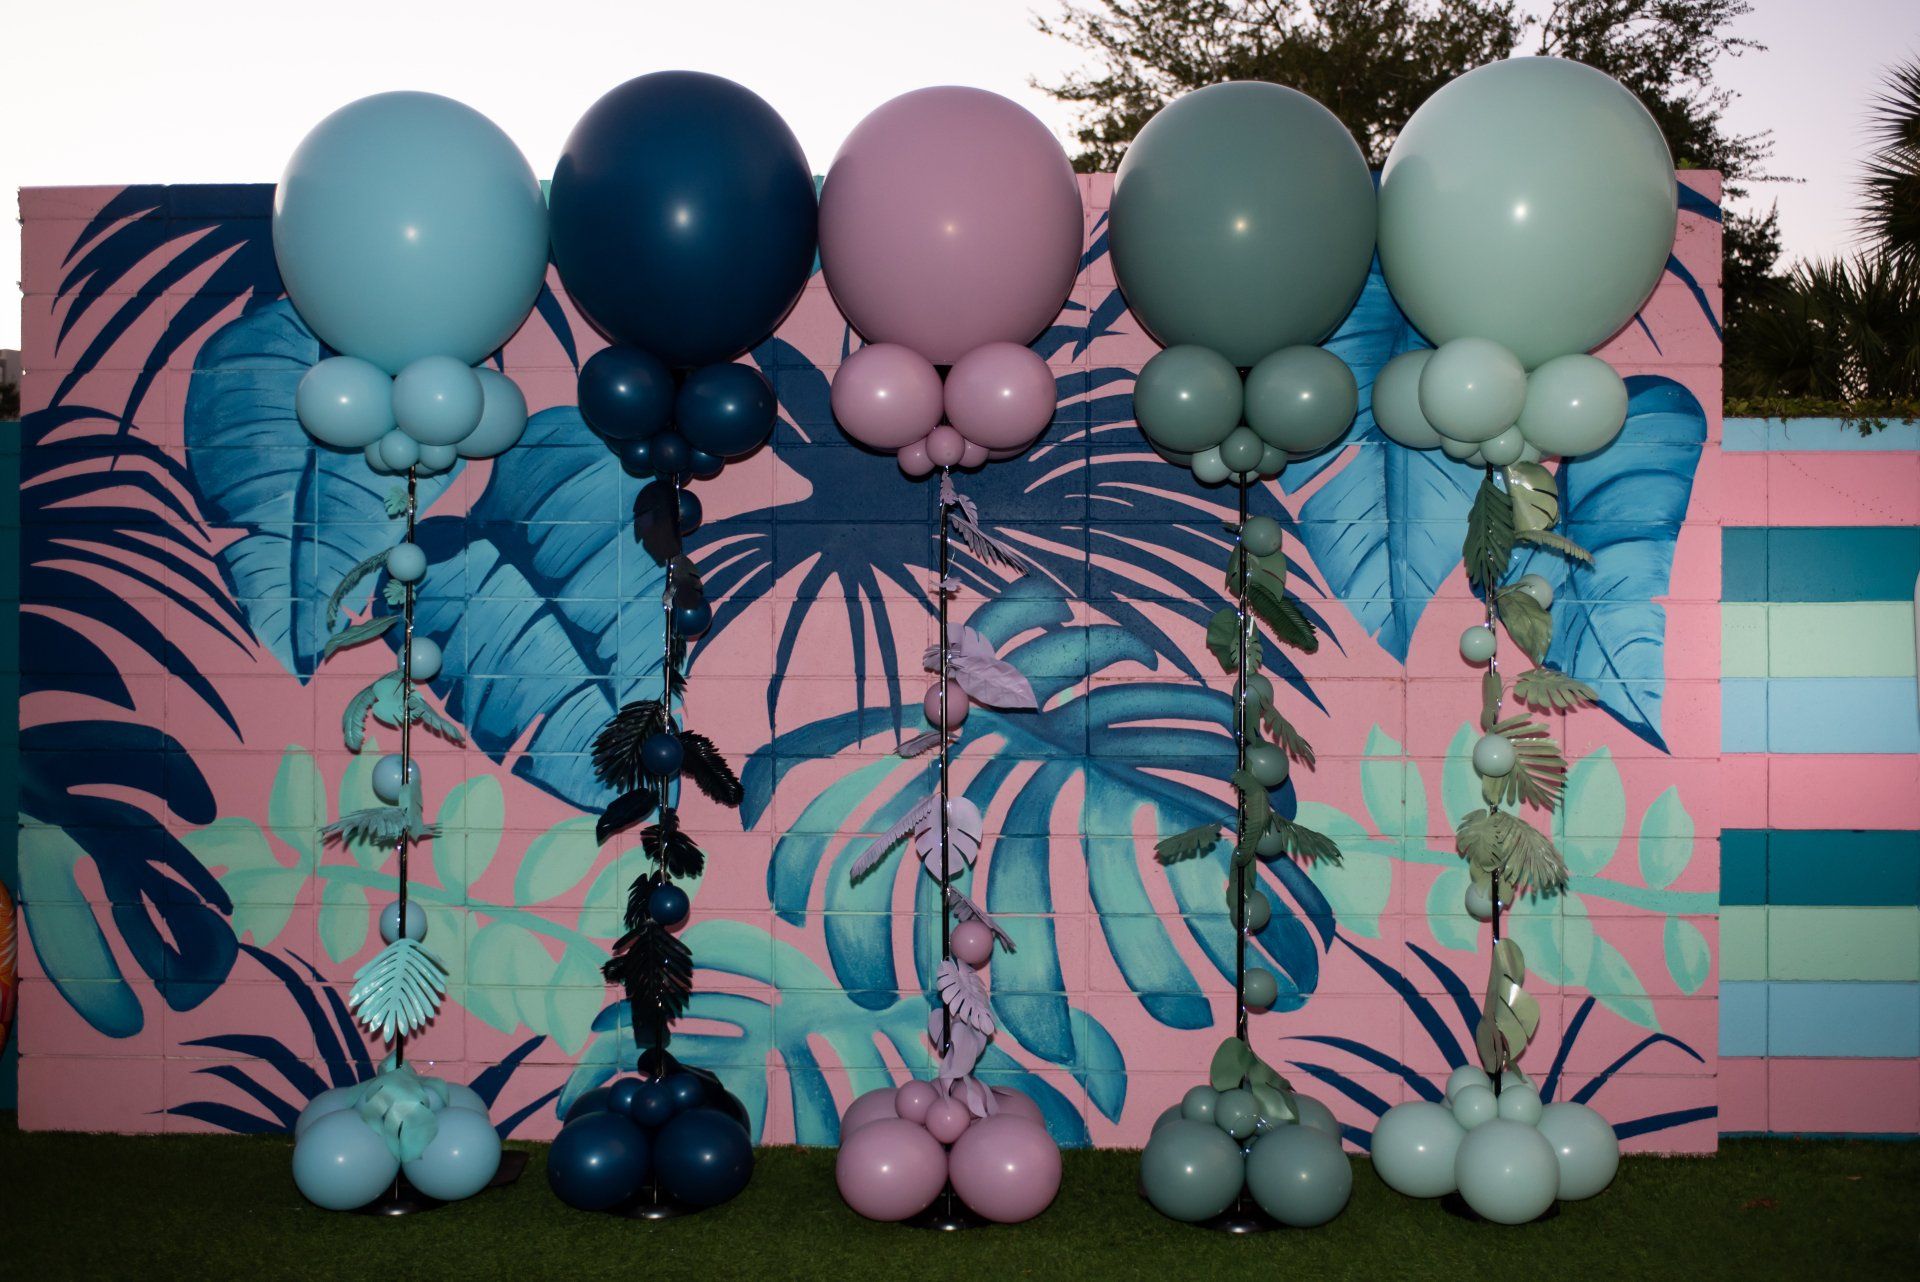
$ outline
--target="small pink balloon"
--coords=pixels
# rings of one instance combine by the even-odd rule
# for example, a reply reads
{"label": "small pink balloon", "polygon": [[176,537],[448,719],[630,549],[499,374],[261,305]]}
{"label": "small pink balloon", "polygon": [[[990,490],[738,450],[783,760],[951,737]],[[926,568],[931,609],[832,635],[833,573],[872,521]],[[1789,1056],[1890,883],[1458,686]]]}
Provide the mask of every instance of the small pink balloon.
{"label": "small pink balloon", "polygon": [[836,1161],[836,1181],[842,1197],[853,1210],[872,1221],[898,1222],[925,1210],[940,1193],[947,1179],[947,1150],[921,1124],[894,1117],[873,1121],[842,1141]]}
{"label": "small pink balloon", "polygon": [[949,680],[945,685],[945,718],[942,722],[941,685],[937,683],[929,689],[923,699],[924,714],[929,723],[937,728],[949,730],[957,729],[965,720],[970,709],[970,700],[958,682]]}
{"label": "small pink balloon", "polygon": [[965,1105],[950,1095],[939,1099],[930,1107],[925,1119],[926,1130],[937,1140],[944,1144],[952,1144],[964,1134],[974,1119]]}
{"label": "small pink balloon", "polygon": [[1054,376],[1044,359],[1027,347],[1012,342],[996,342],[973,349],[952,366],[945,383],[945,405],[947,420],[968,440],[990,449],[1007,449],[1026,446],[1046,429],[1055,411],[1057,394]]}
{"label": "small pink balloon", "polygon": [[992,1092],[998,1102],[1000,1110],[1018,1116],[1022,1116],[1044,1126],[1044,1115],[1038,1104],[1023,1092],[1007,1088],[993,1087]]}
{"label": "small pink balloon", "polygon": [[1009,1114],[999,1114],[974,1122],[952,1147],[948,1171],[956,1193],[972,1211],[997,1223],[1018,1223],[1034,1218],[1049,1206],[1058,1192],[1063,1169],[1059,1150],[1043,1126],[1030,1119]]}
{"label": "small pink balloon", "polygon": [[950,949],[954,957],[970,966],[977,968],[987,965],[991,957],[995,938],[991,930],[976,919],[960,923],[952,929],[949,941]]}
{"label": "small pink balloon", "polygon": [[898,465],[907,476],[915,478],[925,477],[935,471],[935,465],[929,455],[927,439],[923,439],[901,447],[897,456]]}
{"label": "small pink balloon", "polygon": [[959,466],[966,469],[974,469],[984,465],[992,457],[989,451],[984,447],[968,441],[964,450]]}
{"label": "small pink balloon", "polygon": [[833,413],[847,435],[861,444],[880,450],[897,450],[923,438],[940,423],[943,399],[941,376],[931,363],[909,348],[893,343],[876,343],[855,351],[834,374],[830,396]]}
{"label": "small pink balloon", "polygon": [[887,1086],[868,1091],[856,1098],[848,1107],[841,1120],[841,1135],[843,1142],[847,1135],[873,1121],[897,1117],[898,1113],[894,1103],[898,1088]]}
{"label": "small pink balloon", "polygon": [[895,1099],[895,1107],[899,1117],[917,1124],[923,1124],[930,1108],[939,1097],[938,1093],[931,1083],[920,1080],[910,1080],[898,1088]]}
{"label": "small pink balloon", "polygon": [[965,456],[966,439],[951,425],[942,424],[934,429],[926,439],[927,456],[937,467],[948,467],[959,465]]}

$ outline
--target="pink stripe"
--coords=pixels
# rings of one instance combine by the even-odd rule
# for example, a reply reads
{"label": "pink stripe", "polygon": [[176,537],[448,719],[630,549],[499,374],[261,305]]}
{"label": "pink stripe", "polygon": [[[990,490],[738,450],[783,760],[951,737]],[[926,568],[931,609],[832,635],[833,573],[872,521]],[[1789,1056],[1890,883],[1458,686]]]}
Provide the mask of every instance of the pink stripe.
{"label": "pink stripe", "polygon": [[1732,754],[1722,758],[1721,828],[1823,829],[1833,828],[1920,829],[1920,757],[1904,754],[1864,755],[1775,754],[1770,756]]}
{"label": "pink stripe", "polygon": [[1767,1086],[1769,1061],[1762,1058],[1737,1058],[1721,1057],[1718,1066],[1719,1129],[1724,1132],[1763,1132],[1768,1130]]}
{"label": "pink stripe", "polygon": [[1834,1059],[1776,1059],[1767,1062],[1769,1131],[1782,1132],[1911,1133],[1920,1128],[1920,1061],[1909,1059],[1848,1060]]}

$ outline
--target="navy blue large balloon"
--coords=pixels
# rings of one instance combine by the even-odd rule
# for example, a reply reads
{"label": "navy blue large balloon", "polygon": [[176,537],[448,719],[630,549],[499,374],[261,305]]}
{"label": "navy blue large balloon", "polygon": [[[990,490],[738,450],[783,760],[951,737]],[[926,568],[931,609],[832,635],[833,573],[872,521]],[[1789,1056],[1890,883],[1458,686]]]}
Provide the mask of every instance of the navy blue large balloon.
{"label": "navy blue large balloon", "polygon": [[745,1129],[731,1118],[708,1107],[695,1107],[679,1113],[659,1131],[654,1142],[655,1167],[662,1189],[675,1201],[698,1207],[714,1206],[729,1200],[743,1190],[751,1178],[753,1163],[752,1145]]}
{"label": "navy blue large balloon", "polygon": [[625,1116],[607,1111],[582,1115],[563,1126],[549,1150],[547,1165],[548,1182],[556,1195],[569,1206],[584,1210],[607,1210],[634,1197],[649,1178],[651,1167],[650,1145],[646,1133]]}
{"label": "navy blue large balloon", "polygon": [[817,204],[807,159],[789,127],[766,102],[737,83],[701,72],[666,71],[635,78],[605,94],[575,125],[556,167],[549,197],[554,258],[571,298],[592,323],[612,338],[649,350],[673,367],[690,367],[731,360],[768,336],[796,301],[810,273],[816,244]]}

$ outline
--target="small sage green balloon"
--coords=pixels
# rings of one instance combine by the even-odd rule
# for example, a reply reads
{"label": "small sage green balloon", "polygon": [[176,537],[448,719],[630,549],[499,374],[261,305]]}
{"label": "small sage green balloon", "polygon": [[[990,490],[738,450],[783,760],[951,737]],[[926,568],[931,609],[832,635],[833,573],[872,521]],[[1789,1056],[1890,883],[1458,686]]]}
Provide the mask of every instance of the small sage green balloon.
{"label": "small sage green balloon", "polygon": [[1136,379],[1133,395],[1134,414],[1143,433],[1160,449],[1193,454],[1221,444],[1241,421],[1243,398],[1242,382],[1234,365],[1217,352],[1204,347],[1189,345],[1169,347],[1150,358]]}
{"label": "small sage green balloon", "polygon": [[1445,1095],[1450,1103],[1460,1090],[1471,1085],[1479,1085],[1491,1091],[1492,1079],[1480,1066],[1468,1064],[1454,1069],[1447,1080],[1445,1087]]}
{"label": "small sage green balloon", "polygon": [[1264,1011],[1272,1007],[1278,996],[1278,983],[1272,972],[1263,968],[1253,967],[1247,970],[1244,977],[1243,994],[1247,1006],[1252,1010]]}
{"label": "small sage green balloon", "polygon": [[1372,1135],[1370,1154],[1374,1170],[1389,1187],[1404,1195],[1419,1198],[1441,1197],[1456,1190],[1455,1161],[1465,1132],[1446,1107],[1435,1102],[1420,1100],[1397,1104],[1382,1115]]}
{"label": "small sage green balloon", "polygon": [[1221,1093],[1215,1110],[1214,1121],[1219,1128],[1236,1139],[1243,1140],[1253,1134],[1258,1114],[1257,1104],[1251,1092],[1242,1088],[1235,1088]]}
{"label": "small sage green balloon", "polygon": [[1269,479],[1277,477],[1283,472],[1289,460],[1287,452],[1268,445],[1263,450],[1257,471],[1263,477]]}
{"label": "small sage green balloon", "polygon": [[1485,778],[1502,778],[1512,772],[1516,762],[1516,754],[1511,740],[1502,734],[1492,733],[1485,735],[1476,742],[1472,754],[1472,763],[1476,772]]}
{"label": "small sage green balloon", "polygon": [[1536,1127],[1519,1121],[1496,1119],[1468,1131],[1456,1156],[1455,1174],[1462,1199],[1482,1218],[1504,1224],[1523,1224],[1538,1218],[1552,1205],[1558,1193],[1559,1169],[1553,1146]]}
{"label": "small sage green balloon", "polygon": [[1340,1125],[1332,1111],[1325,1103],[1314,1097],[1295,1092],[1294,1097],[1299,1124],[1323,1132],[1337,1141],[1341,1139]]}
{"label": "small sage green balloon", "polygon": [[1319,342],[1345,318],[1365,283],[1373,250],[1376,198],[1364,155],[1336,116],[1304,93],[1268,82],[1215,84],[1186,94],[1159,110],[1136,135],[1116,174],[1109,223],[1109,247],[1118,282],[1130,310],[1163,344],[1200,344],[1222,353],[1235,366],[1250,367],[1276,348]]}
{"label": "small sage green balloon", "polygon": [[1490,626],[1475,624],[1462,632],[1459,642],[1459,650],[1463,659],[1472,664],[1485,664],[1493,658],[1497,648],[1497,635]]}
{"label": "small sage green balloon", "polygon": [[1619,1143],[1612,1126],[1592,1108],[1582,1104],[1562,1102],[1545,1105],[1537,1122],[1537,1128],[1555,1151],[1560,1172],[1558,1197],[1568,1200],[1579,1200],[1596,1195],[1610,1184],[1618,1169],[1620,1158]]}
{"label": "small sage green balloon", "polygon": [[1395,355],[1376,375],[1370,393],[1371,412],[1376,424],[1389,439],[1408,448],[1430,449],[1442,445],[1442,438],[1426,418],[1419,405],[1419,383],[1421,374],[1433,354],[1432,349],[1423,348]]}
{"label": "small sage green balloon", "polygon": [[1285,853],[1286,847],[1286,839],[1283,833],[1270,828],[1261,833],[1256,842],[1256,853],[1260,858],[1271,860]]}
{"label": "small sage green balloon", "polygon": [[1495,1120],[1498,1116],[1497,1101],[1490,1086],[1471,1084],[1462,1087],[1452,1095],[1451,1101],[1454,1118],[1461,1126],[1470,1131]]}
{"label": "small sage green balloon", "polygon": [[1526,441],[1544,453],[1570,457],[1591,453],[1607,446],[1621,431],[1628,411],[1629,396],[1623,380],[1608,363],[1590,355],[1570,354],[1545,362],[1529,375],[1526,396],[1517,425]]}
{"label": "small sage green balloon", "polygon": [[1530,1086],[1516,1083],[1510,1085],[1503,1081],[1502,1089],[1498,1098],[1498,1113],[1501,1118],[1531,1124],[1537,1123],[1542,1113],[1543,1106],[1539,1092]]}
{"label": "small sage green balloon", "polygon": [[1653,117],[1623,85],[1591,67],[1555,58],[1514,58],[1489,64],[1445,85],[1421,106],[1402,129],[1382,170],[1379,197],[1379,252],[1383,273],[1395,300],[1420,332],[1437,344],[1468,335],[1496,340],[1514,351],[1529,369],[1563,354],[1589,351],[1628,322],[1659,281],[1674,241],[1678,194],[1671,157]]}
{"label": "small sage green balloon", "polygon": [[[1282,529],[1279,523],[1270,517],[1255,516],[1248,519],[1241,529],[1241,542],[1248,552],[1257,557],[1269,556],[1281,549]],[[1270,682],[1267,688],[1267,696],[1272,695]]]}
{"label": "small sage green balloon", "polygon": [[1212,1122],[1220,1093],[1209,1086],[1195,1086],[1184,1095],[1181,1104],[1182,1117],[1191,1121]]}
{"label": "small sage green balloon", "polygon": [[[1254,673],[1246,677],[1246,688],[1251,696],[1256,696],[1260,701],[1271,702],[1275,693],[1271,680],[1262,674]],[[1251,518],[1248,524],[1252,525],[1254,521],[1270,521],[1270,518]],[[1274,521],[1273,526],[1277,533],[1278,524]],[[1279,547],[1276,541],[1275,550]]]}
{"label": "small sage green balloon", "polygon": [[1217,446],[1194,452],[1191,460],[1190,467],[1196,479],[1206,485],[1217,485],[1227,480],[1233,474],[1222,458],[1221,449]]}
{"label": "small sage green balloon", "polygon": [[1526,372],[1517,358],[1503,346],[1482,338],[1458,338],[1439,347],[1425,365],[1419,378],[1419,403],[1425,418],[1444,438],[1478,444],[1495,438],[1516,422],[1524,403],[1527,383]]}
{"label": "small sage green balloon", "polygon": [[420,444],[397,428],[386,433],[372,448],[377,450],[382,464],[391,472],[403,472],[420,461]]}
{"label": "small sage green balloon", "polygon": [[1351,370],[1341,358],[1317,346],[1298,345],[1280,349],[1263,358],[1248,374],[1245,386],[1246,423],[1267,443],[1295,455],[1314,454],[1330,446],[1346,432],[1358,410],[1357,386]]}
{"label": "small sage green balloon", "polygon": [[1328,1223],[1344,1209],[1352,1190],[1352,1167],[1338,1140],[1311,1126],[1286,1126],[1274,1129],[1256,1141],[1246,1163],[1247,1187],[1262,1209],[1282,1223],[1299,1229]]}
{"label": "small sage green balloon", "polygon": [[1470,442],[1460,442],[1444,436],[1440,440],[1440,448],[1447,457],[1458,462],[1464,462],[1476,467],[1484,465],[1484,458],[1478,444]]}
{"label": "small sage green balloon", "polygon": [[1554,595],[1551,583],[1540,575],[1531,573],[1522,576],[1513,583],[1514,588],[1531,598],[1543,609],[1550,609],[1553,603]]}
{"label": "small sage green balloon", "polygon": [[1464,895],[1464,908],[1468,915],[1480,921],[1490,921],[1493,913],[1493,901],[1490,894],[1476,885],[1470,883]]}
{"label": "small sage green balloon", "polygon": [[1273,788],[1281,786],[1287,779],[1289,772],[1289,763],[1286,753],[1274,745],[1262,743],[1248,745],[1246,752],[1246,767],[1264,787]]}
{"label": "small sage green balloon", "polygon": [[1271,902],[1263,892],[1256,890],[1249,895],[1246,902],[1246,929],[1250,932],[1257,933],[1265,928],[1271,918]]}
{"label": "small sage green balloon", "polygon": [[1504,467],[1519,461],[1523,456],[1526,443],[1517,423],[1481,445],[1482,457],[1487,464],[1497,467]]}
{"label": "small sage green balloon", "polygon": [[1168,1123],[1153,1134],[1141,1156],[1140,1182],[1143,1193],[1155,1208],[1172,1219],[1185,1222],[1204,1221],[1228,1209],[1245,1184],[1246,1161],[1238,1144],[1210,1121],[1181,1120]]}
{"label": "small sage green balloon", "polygon": [[1220,445],[1221,460],[1235,473],[1256,472],[1265,448],[1261,439],[1251,428],[1237,425]]}

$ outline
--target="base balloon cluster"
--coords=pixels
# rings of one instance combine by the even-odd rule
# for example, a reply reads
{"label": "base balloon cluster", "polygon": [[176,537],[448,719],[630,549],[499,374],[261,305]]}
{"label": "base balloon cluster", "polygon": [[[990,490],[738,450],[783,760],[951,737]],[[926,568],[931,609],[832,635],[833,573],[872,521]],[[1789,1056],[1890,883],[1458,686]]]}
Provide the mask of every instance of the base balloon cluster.
{"label": "base balloon cluster", "polygon": [[587,1092],[575,1101],[549,1151],[547,1173],[550,1187],[563,1202],[580,1210],[622,1212],[644,1202],[684,1211],[703,1209],[729,1201],[747,1186],[753,1171],[753,1153],[746,1110],[714,1077],[681,1069],[650,1079],[628,1077]]}
{"label": "base balloon cluster", "polygon": [[1559,1102],[1543,1105],[1538,1090],[1517,1070],[1504,1072],[1497,1097],[1490,1077],[1478,1067],[1462,1066],[1448,1079],[1446,1104],[1423,1100],[1400,1103],[1383,1114],[1374,1132],[1371,1152],[1374,1169],[1388,1186],[1410,1197],[1435,1198],[1457,1193],[1471,1210],[1485,1220],[1506,1224],[1528,1223],[1546,1213],[1557,1200],[1580,1200],[1601,1193],[1611,1182],[1619,1166],[1620,1150],[1613,1128],[1594,1110],[1582,1104]]}
{"label": "base balloon cluster", "polygon": [[979,1118],[955,1095],[942,1093],[933,1083],[914,1079],[897,1088],[884,1087],[859,1096],[848,1108],[842,1120],[836,1179],[841,1195],[852,1209],[869,1219],[885,1222],[905,1221],[929,1209],[948,1187],[969,1210],[988,1221],[1013,1224],[1034,1218],[1052,1203],[1061,1182],[1062,1161],[1037,1105],[1025,1093],[992,1087],[993,1112]]}
{"label": "base balloon cluster", "polygon": [[1222,1091],[1203,1085],[1195,1087],[1157,1119],[1141,1159],[1141,1192],[1158,1211],[1177,1221],[1204,1222],[1228,1212],[1248,1193],[1263,1212],[1285,1226],[1303,1228],[1326,1224],[1344,1209],[1352,1189],[1352,1168],[1343,1150],[1338,1123],[1323,1102],[1294,1093],[1295,1120],[1271,1116],[1260,1107],[1252,1091],[1242,1088]]}
{"label": "base balloon cluster", "polygon": [[313,1098],[296,1119],[293,1175],[300,1192],[315,1205],[330,1210],[355,1210],[374,1202],[402,1176],[415,1191],[441,1202],[464,1200],[488,1186],[499,1169],[502,1147],[483,1098],[468,1086],[418,1074],[409,1066],[387,1068],[367,1081],[328,1090]]}

